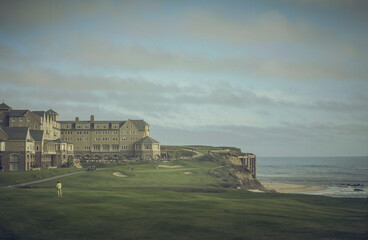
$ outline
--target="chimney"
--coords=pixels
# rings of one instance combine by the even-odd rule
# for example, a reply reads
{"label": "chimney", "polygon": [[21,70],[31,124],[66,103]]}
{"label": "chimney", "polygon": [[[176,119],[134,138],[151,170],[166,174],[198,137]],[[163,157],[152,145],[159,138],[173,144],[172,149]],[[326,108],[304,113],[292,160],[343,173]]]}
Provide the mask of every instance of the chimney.
{"label": "chimney", "polygon": [[76,117],[75,120],[77,123],[79,121],[79,117]]}
{"label": "chimney", "polygon": [[91,115],[90,118],[90,122],[94,122],[94,115]]}

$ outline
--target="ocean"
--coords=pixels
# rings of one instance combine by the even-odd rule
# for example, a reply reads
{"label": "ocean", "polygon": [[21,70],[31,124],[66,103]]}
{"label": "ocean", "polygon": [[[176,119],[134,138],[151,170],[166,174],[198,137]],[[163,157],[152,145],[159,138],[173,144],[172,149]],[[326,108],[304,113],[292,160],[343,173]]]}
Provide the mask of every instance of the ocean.
{"label": "ocean", "polygon": [[368,157],[257,157],[257,177],[260,182],[274,182],[307,185],[324,186],[328,188],[321,191],[305,192],[302,194],[320,195],[334,197],[357,198],[367,198],[368,172]]}

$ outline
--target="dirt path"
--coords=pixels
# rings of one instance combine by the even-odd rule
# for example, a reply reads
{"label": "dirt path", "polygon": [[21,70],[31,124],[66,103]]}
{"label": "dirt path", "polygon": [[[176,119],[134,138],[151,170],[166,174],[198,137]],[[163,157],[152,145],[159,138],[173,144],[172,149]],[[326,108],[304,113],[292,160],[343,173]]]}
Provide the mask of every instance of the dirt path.
{"label": "dirt path", "polygon": [[68,176],[79,174],[87,172],[88,171],[82,171],[78,172],[70,173],[67,174],[56,176],[48,178],[35,181],[24,183],[13,185],[6,186],[0,187],[1,188],[13,188],[25,186],[39,183],[46,182],[48,181],[57,179],[62,178]]}
{"label": "dirt path", "polygon": [[195,155],[191,157],[183,157],[180,159],[184,159],[197,158],[203,156],[204,154],[200,152],[189,149],[181,149],[183,150],[193,152],[195,153]]}

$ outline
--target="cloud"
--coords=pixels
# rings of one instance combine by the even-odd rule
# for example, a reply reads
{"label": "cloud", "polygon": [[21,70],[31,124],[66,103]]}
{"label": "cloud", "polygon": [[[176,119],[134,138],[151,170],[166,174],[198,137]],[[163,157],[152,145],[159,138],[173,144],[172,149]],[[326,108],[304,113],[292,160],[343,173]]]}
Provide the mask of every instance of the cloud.
{"label": "cloud", "polygon": [[[97,1],[89,2],[57,2],[51,1],[22,2],[8,1],[1,10],[0,29],[2,34],[22,45],[23,50],[18,52],[7,47],[6,51],[13,51],[12,57],[8,59],[3,56],[1,61],[9,61],[17,64],[32,64],[60,66],[82,72],[94,69],[102,71],[135,71],[152,72],[156,71],[189,72],[196,74],[237,74],[245,77],[271,80],[277,78],[287,79],[293,81],[322,80],[364,80],[368,78],[368,71],[363,63],[368,62],[367,34],[356,33],[352,36],[329,26],[319,25],[309,19],[300,18],[296,19],[281,13],[277,9],[248,14],[241,18],[230,16],[214,9],[203,9],[195,5],[181,9],[174,9],[175,14],[168,14],[163,6],[164,2],[144,3],[107,1],[102,4]],[[172,45],[179,45],[173,51]],[[200,53],[193,49],[201,49]],[[216,57],[212,56],[213,51]]]}

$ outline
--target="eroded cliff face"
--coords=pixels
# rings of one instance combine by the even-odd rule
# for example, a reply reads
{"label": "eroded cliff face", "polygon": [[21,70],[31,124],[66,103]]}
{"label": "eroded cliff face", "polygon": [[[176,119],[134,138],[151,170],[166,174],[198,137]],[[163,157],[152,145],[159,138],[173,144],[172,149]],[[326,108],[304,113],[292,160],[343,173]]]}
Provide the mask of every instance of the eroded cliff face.
{"label": "eroded cliff face", "polygon": [[219,154],[216,156],[220,159],[223,166],[211,169],[209,173],[214,176],[222,178],[224,182],[224,186],[234,187],[244,189],[257,189],[263,191],[267,191],[257,179],[253,177],[252,173],[247,168],[243,166],[241,161],[238,156],[233,154],[228,153],[224,154]]}

